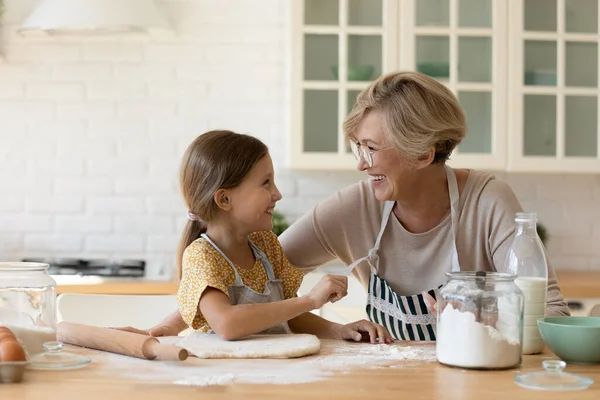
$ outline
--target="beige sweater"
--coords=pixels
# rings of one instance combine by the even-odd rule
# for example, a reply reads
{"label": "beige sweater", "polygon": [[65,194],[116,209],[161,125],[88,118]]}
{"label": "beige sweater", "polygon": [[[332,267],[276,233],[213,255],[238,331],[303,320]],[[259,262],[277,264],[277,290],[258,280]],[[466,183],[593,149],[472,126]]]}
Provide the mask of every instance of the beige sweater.
{"label": "beige sweater", "polygon": [[[289,227],[280,237],[285,254],[293,265],[306,271],[312,270],[336,258],[347,265],[367,254],[374,244],[381,225],[383,203],[376,199],[368,181],[361,181],[342,190],[325,200]],[[522,209],[512,189],[504,182],[485,172],[471,170],[460,196],[458,226],[456,243],[461,270],[504,271],[504,264],[507,252],[511,244],[515,226],[514,217]],[[379,253],[379,276],[386,280],[398,295],[411,295],[437,287],[446,281],[445,273],[451,271],[452,243],[452,225],[450,215],[436,227],[425,233],[415,234],[408,232],[392,214],[382,238]],[[569,310],[559,289],[553,269],[549,266],[548,297],[547,315],[569,315]],[[362,262],[352,271],[366,289],[368,284],[370,268],[366,262]]]}

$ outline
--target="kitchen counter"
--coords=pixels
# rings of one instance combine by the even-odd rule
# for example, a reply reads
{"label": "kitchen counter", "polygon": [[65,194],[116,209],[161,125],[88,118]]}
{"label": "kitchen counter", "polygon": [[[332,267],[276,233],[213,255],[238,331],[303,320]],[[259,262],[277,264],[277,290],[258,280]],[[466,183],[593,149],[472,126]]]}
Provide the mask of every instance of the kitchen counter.
{"label": "kitchen counter", "polygon": [[[137,278],[112,278],[69,276],[53,276],[57,282],[57,289],[59,294],[68,292],[75,293],[118,294],[173,294],[177,292],[178,283],[173,281],[162,281]],[[600,271],[566,271],[556,271],[560,287],[565,298],[575,297],[580,298],[600,298]],[[323,269],[323,272],[336,273],[334,269]]]}
{"label": "kitchen counter", "polygon": [[[552,358],[552,354],[525,356],[521,368],[504,371],[472,371],[452,368],[441,365],[434,361],[396,361],[393,366],[370,369],[353,369],[347,372],[338,372],[322,381],[299,384],[233,384],[214,386],[193,386],[172,383],[165,375],[148,374],[144,379],[132,378],[144,368],[128,373],[119,372],[117,368],[123,369],[132,358],[120,356],[99,356],[96,351],[66,346],[64,350],[92,356],[92,363],[83,369],[66,371],[41,371],[27,370],[23,383],[0,385],[1,397],[9,399],[82,399],[91,400],[108,398],[112,400],[161,399],[258,399],[262,400],[317,399],[369,399],[373,400],[407,398],[430,399],[494,399],[529,400],[536,399],[553,400],[575,398],[583,400],[600,398],[600,365],[567,365],[567,372],[579,373],[593,379],[595,383],[588,389],[576,392],[544,391],[529,390],[517,386],[513,380],[516,373],[541,370],[542,359]],[[192,363],[201,368],[206,367],[207,374],[224,363],[236,363],[240,360],[203,360],[189,358],[183,363]],[[291,367],[295,360],[243,360],[258,365],[266,362],[281,363],[281,368]],[[155,363],[158,361],[144,361],[144,363]]]}
{"label": "kitchen counter", "polygon": [[558,270],[556,273],[558,282],[564,297],[567,298],[575,297],[582,298],[600,298],[600,271],[562,271]]}
{"label": "kitchen counter", "polygon": [[57,294],[68,293],[103,294],[124,294],[147,295],[152,295],[175,294],[178,289],[178,282],[168,281],[151,280],[140,278],[109,278],[94,276],[78,276],[58,275],[53,277],[57,283]]}

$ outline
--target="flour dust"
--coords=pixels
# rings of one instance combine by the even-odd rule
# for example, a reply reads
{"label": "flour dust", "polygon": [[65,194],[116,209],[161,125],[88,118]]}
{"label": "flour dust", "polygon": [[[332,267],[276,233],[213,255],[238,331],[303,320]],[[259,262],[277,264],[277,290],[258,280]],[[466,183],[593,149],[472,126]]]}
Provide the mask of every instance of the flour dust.
{"label": "flour dust", "polygon": [[[236,383],[265,384],[297,384],[324,380],[336,373],[344,373],[361,368],[371,369],[378,368],[404,368],[424,362],[433,362],[437,361],[435,346],[430,343],[423,344],[400,342],[388,345],[382,344],[356,343],[344,341],[322,340],[322,346],[319,354],[293,359],[217,359],[207,360],[190,357],[182,362],[151,361],[100,351],[91,351],[92,365],[102,374],[118,375],[128,379],[185,385],[200,386],[226,385]],[[164,338],[160,341],[175,342],[170,338]]]}

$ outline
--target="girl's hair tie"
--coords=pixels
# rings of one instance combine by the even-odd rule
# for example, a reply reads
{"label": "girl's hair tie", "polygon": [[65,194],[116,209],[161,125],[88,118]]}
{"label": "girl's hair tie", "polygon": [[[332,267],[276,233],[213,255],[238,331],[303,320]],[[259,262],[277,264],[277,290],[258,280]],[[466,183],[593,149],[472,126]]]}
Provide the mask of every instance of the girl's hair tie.
{"label": "girl's hair tie", "polygon": [[190,211],[188,211],[187,214],[189,220],[194,221],[200,221],[200,219],[195,214]]}

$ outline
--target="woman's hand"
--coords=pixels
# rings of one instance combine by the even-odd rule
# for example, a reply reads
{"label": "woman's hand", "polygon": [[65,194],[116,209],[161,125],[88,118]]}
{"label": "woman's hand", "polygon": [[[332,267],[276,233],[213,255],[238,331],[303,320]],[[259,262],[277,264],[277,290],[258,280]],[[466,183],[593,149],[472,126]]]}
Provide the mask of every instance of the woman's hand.
{"label": "woman's hand", "polygon": [[[449,305],[453,308],[461,311],[462,312],[472,312],[475,316],[476,321],[483,323],[492,327],[496,327],[498,315],[497,310],[497,304],[492,305],[492,309],[488,310],[489,306],[484,305],[483,312],[478,317],[476,310],[470,309],[465,309],[462,303],[457,301],[455,302],[451,301],[446,304]],[[422,292],[423,297],[425,303],[428,308],[429,312],[435,314],[437,313],[437,303],[435,299],[430,295],[426,292]]]}
{"label": "woman's hand", "polygon": [[423,299],[428,309],[429,313],[437,314],[437,303],[435,299],[430,294],[426,292],[422,292]]}
{"label": "woman's hand", "polygon": [[328,302],[334,303],[347,295],[347,291],[348,281],[346,276],[336,275],[325,275],[306,296],[313,302],[313,309],[318,309]]}
{"label": "woman's hand", "polygon": [[389,333],[384,326],[366,320],[360,320],[346,325],[336,324],[332,330],[334,339],[361,341],[369,341],[374,344],[377,343],[384,343],[388,344],[393,342],[394,338]]}

